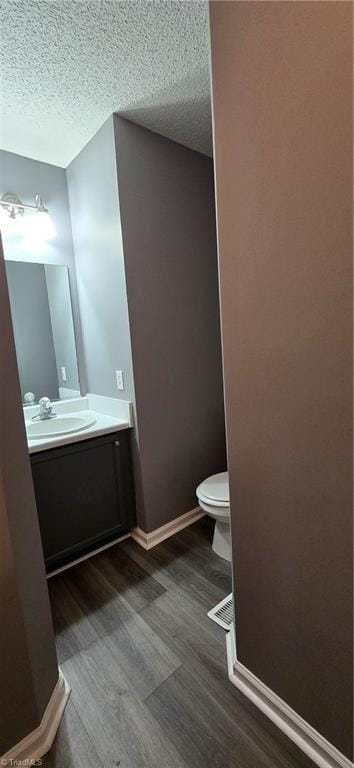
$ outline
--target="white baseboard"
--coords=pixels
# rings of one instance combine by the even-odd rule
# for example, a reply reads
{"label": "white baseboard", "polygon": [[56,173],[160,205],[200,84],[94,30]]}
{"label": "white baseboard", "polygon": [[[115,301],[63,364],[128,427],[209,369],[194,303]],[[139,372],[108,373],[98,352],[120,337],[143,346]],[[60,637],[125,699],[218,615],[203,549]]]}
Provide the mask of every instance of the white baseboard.
{"label": "white baseboard", "polygon": [[195,522],[204,516],[205,516],[205,513],[199,506],[186,513],[168,523],[149,533],[144,532],[141,528],[137,527],[131,531],[131,537],[146,550],[149,550],[166,539],[172,536],[179,531]]}
{"label": "white baseboard", "polygon": [[30,765],[48,752],[52,745],[71,690],[60,671],[58,681],[54,689],[43,716],[40,725],[0,758],[0,764],[3,766],[10,765]]}
{"label": "white baseboard", "polygon": [[338,750],[259,679],[237,660],[234,626],[226,636],[228,671],[229,677],[232,683],[249,699],[317,765],[321,768],[354,768],[354,764]]}

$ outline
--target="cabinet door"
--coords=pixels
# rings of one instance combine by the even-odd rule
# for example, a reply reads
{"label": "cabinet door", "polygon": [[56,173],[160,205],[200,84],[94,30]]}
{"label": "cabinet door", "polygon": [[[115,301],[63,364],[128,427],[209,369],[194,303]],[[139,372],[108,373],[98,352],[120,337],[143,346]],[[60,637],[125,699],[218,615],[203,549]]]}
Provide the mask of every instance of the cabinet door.
{"label": "cabinet door", "polygon": [[49,567],[79,552],[114,538],[127,531],[132,526],[132,500],[130,492],[131,482],[127,436],[124,432],[107,438],[99,438],[32,455],[32,470],[42,541],[46,563]]}

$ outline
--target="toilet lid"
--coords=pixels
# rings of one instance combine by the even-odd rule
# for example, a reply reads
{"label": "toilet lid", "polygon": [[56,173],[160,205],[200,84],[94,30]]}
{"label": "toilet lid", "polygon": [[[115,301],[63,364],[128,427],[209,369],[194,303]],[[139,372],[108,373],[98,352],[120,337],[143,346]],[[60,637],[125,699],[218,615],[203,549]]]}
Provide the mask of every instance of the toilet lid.
{"label": "toilet lid", "polygon": [[228,472],[224,472],[209,477],[200,484],[197,489],[197,496],[201,496],[207,503],[218,506],[219,502],[222,506],[229,504],[229,489]]}

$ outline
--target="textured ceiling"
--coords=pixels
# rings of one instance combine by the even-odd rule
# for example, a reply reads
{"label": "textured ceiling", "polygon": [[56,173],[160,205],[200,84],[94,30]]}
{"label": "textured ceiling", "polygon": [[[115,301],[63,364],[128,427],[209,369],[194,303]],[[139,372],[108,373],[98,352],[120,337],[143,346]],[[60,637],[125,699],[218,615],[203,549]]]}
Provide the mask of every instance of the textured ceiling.
{"label": "textured ceiling", "polygon": [[19,154],[66,167],[112,112],[118,112],[141,124],[206,154],[211,154],[211,126],[209,80],[207,2],[179,0],[1,0],[0,49],[1,82],[0,97],[0,147]]}

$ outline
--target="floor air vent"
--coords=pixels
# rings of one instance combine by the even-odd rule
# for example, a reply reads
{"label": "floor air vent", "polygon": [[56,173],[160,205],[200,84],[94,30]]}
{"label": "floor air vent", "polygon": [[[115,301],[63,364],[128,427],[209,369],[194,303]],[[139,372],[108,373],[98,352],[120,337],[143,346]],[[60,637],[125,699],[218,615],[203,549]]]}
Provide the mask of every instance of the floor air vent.
{"label": "floor air vent", "polygon": [[219,625],[225,630],[229,630],[232,624],[234,618],[233,599],[232,593],[231,593],[215,606],[212,610],[208,612],[207,616]]}

